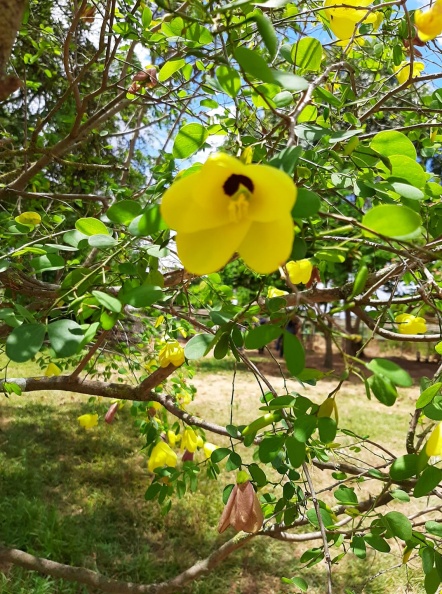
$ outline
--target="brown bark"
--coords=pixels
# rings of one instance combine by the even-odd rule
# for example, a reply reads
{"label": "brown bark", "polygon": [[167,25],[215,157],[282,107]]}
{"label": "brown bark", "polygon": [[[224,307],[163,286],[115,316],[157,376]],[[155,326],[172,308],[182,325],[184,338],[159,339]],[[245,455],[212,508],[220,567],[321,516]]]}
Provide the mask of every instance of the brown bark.
{"label": "brown bark", "polygon": [[0,101],[4,100],[13,92],[18,89],[21,83],[17,77],[13,76],[6,76],[6,69],[18,31],[22,21],[25,5],[25,0],[0,0],[0,97]]}

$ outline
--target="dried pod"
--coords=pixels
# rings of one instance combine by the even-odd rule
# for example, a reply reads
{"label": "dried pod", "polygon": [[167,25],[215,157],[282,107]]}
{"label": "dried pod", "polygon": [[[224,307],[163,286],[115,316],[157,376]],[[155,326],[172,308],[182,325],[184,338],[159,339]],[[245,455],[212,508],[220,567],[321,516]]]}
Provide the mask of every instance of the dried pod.
{"label": "dried pod", "polygon": [[262,510],[253,486],[249,481],[235,485],[232,491],[219,521],[218,530],[221,533],[225,531],[229,525],[239,531],[254,533],[260,530],[264,521]]}

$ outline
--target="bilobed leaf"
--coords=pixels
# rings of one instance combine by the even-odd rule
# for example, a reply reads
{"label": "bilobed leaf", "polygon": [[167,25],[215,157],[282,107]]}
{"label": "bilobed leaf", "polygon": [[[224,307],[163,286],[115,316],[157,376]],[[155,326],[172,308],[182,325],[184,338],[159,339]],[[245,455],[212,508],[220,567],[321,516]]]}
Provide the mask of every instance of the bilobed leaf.
{"label": "bilobed leaf", "polygon": [[306,448],[305,443],[300,441],[293,436],[289,436],[286,440],[286,447],[287,455],[291,465],[295,468],[297,468],[301,466],[305,460],[306,452]]}
{"label": "bilobed leaf", "polygon": [[[320,417],[318,420],[318,428],[320,440],[324,443],[331,443],[335,439],[337,431],[337,425],[336,421],[332,418],[328,417]],[[302,377],[298,377],[302,382]]]}
{"label": "bilobed leaf", "polygon": [[141,213],[142,207],[140,203],[133,200],[123,200],[113,204],[106,212],[106,216],[113,222],[118,224],[127,225],[137,216]]}
{"label": "bilobed leaf", "polygon": [[240,90],[241,86],[241,79],[237,71],[229,66],[221,65],[216,69],[215,73],[219,83],[221,87],[230,97],[235,98],[238,94]]}
{"label": "bilobed leaf", "polygon": [[174,157],[178,159],[184,159],[189,157],[201,148],[206,140],[208,133],[207,128],[197,123],[183,125],[179,131],[175,139],[172,152]]}
{"label": "bilobed leaf", "polygon": [[421,497],[428,494],[439,485],[442,480],[442,469],[433,466],[429,466],[423,471],[416,484],[413,493],[414,497]]}
{"label": "bilobed leaf", "polygon": [[442,386],[442,382],[437,382],[424,390],[420,395],[416,403],[416,408],[423,408],[432,402],[433,398],[440,392]]}
{"label": "bilobed leaf", "polygon": [[397,397],[397,393],[396,389],[394,385],[388,378],[381,375],[376,374],[368,378],[368,383],[372,392],[379,401],[383,404],[387,406],[393,406],[395,402]]}
{"label": "bilobed leaf", "polygon": [[271,21],[265,16],[261,10],[257,9],[253,12],[253,17],[257,25],[258,30],[269,53],[272,60],[275,56],[278,48],[278,39],[274,28]]}
{"label": "bilobed leaf", "polygon": [[368,533],[364,538],[365,542],[371,547],[380,552],[387,553],[391,550],[390,546],[386,540],[380,536],[374,534]]}
{"label": "bilobed leaf", "polygon": [[391,380],[391,382],[398,386],[405,387],[410,387],[413,382],[409,373],[393,362],[387,359],[379,358],[374,358],[365,366],[374,373],[382,375]]}
{"label": "bilobed leaf", "polygon": [[362,224],[369,229],[375,232],[390,238],[403,239],[413,236],[416,231],[418,231],[422,222],[418,213],[411,209],[405,206],[388,204],[373,207],[362,217]]}
{"label": "bilobed leaf", "polygon": [[291,52],[291,56],[294,64],[300,68],[307,71],[318,71],[320,67],[322,58],[323,50],[321,43],[318,39],[310,37],[303,37],[300,41],[293,45]]}
{"label": "bilobed leaf", "polygon": [[89,236],[101,234],[109,234],[109,230],[103,222],[95,218],[90,217],[86,218],[81,218],[76,221],[75,226],[77,230],[85,235]]}
{"label": "bilobed leaf", "polygon": [[99,234],[97,235],[93,235],[88,238],[88,244],[92,247],[98,248],[99,249],[103,249],[116,246],[118,242],[115,238],[110,235],[106,234]]}
{"label": "bilobed leaf", "polygon": [[84,333],[80,325],[73,320],[67,319],[63,319],[50,323],[48,326],[48,335],[50,344],[58,357],[69,357],[75,355],[80,351],[82,342],[84,337]]}
{"label": "bilobed leaf", "polygon": [[130,305],[137,308],[147,307],[161,300],[163,296],[162,288],[152,285],[142,285],[126,292],[118,294],[122,302],[122,303]]}
{"label": "bilobed leaf", "polygon": [[6,354],[13,362],[21,363],[32,359],[39,351],[43,343],[46,332],[46,325],[38,323],[30,324],[25,323],[13,329],[6,341]]}
{"label": "bilobed leaf", "polygon": [[187,359],[191,360],[195,360],[205,356],[209,351],[211,347],[215,337],[211,334],[197,334],[191,338],[185,347],[185,355]]}
{"label": "bilobed leaf", "polygon": [[289,72],[274,69],[270,69],[272,81],[279,85],[284,89],[294,92],[299,92],[307,89],[309,85],[308,81],[302,77]]}
{"label": "bilobed leaf", "polygon": [[271,70],[264,59],[255,51],[242,47],[240,47],[235,50],[234,55],[235,58],[243,70],[257,79],[262,81],[271,83],[274,82]]}
{"label": "bilobed leaf", "polygon": [[149,236],[161,230],[167,229],[167,226],[161,216],[159,204],[147,206],[143,213],[137,216],[129,223],[128,230],[129,233],[137,237],[144,237]]}
{"label": "bilobed leaf", "polygon": [[211,455],[211,461],[214,463],[218,463],[231,454],[232,450],[228,448],[218,448],[212,452]]}
{"label": "bilobed leaf", "polygon": [[417,188],[411,185],[399,182],[393,182],[391,185],[396,193],[405,198],[412,200],[422,200],[425,196],[424,192]]}
{"label": "bilobed leaf", "polygon": [[245,347],[248,349],[258,349],[262,348],[274,340],[275,340],[281,335],[283,331],[280,326],[269,324],[264,324],[251,329],[246,336],[245,341]]}
{"label": "bilobed leaf", "polygon": [[303,346],[298,338],[285,330],[283,337],[283,355],[288,369],[291,375],[295,376],[303,370],[305,366],[305,354]]}
{"label": "bilobed leaf", "polygon": [[380,132],[374,136],[370,143],[370,148],[384,156],[389,157],[393,155],[399,155],[408,157],[411,159],[416,160],[417,156],[416,150],[413,144],[405,134],[394,130],[386,130]]}
{"label": "bilobed leaf", "polygon": [[171,60],[166,62],[162,67],[158,73],[158,81],[163,82],[167,80],[174,74],[178,71],[183,68],[186,63],[184,59],[178,59],[176,60]]}
{"label": "bilobed leaf", "polygon": [[428,175],[419,163],[411,158],[400,155],[393,155],[389,157],[391,172],[386,167],[385,169],[387,178],[398,178],[417,188],[423,188],[428,178]]}
{"label": "bilobed leaf", "polygon": [[364,538],[360,536],[353,536],[350,546],[351,549],[355,556],[361,559],[365,559],[366,557],[366,546]]}
{"label": "bilobed leaf", "polygon": [[391,511],[384,515],[382,519],[383,523],[393,535],[405,541],[411,540],[412,535],[412,525],[410,521],[404,514],[395,511]]}
{"label": "bilobed leaf", "polygon": [[291,213],[294,218],[304,218],[311,217],[317,214],[320,208],[321,204],[321,200],[319,196],[315,193],[311,191],[304,188],[299,188],[296,201]]}
{"label": "bilobed leaf", "polygon": [[116,298],[108,294],[97,290],[92,291],[93,296],[97,299],[97,301],[107,309],[115,313],[120,313],[122,308],[121,302]]}
{"label": "bilobed leaf", "polygon": [[37,272],[49,271],[54,270],[59,270],[65,267],[65,259],[57,254],[52,253],[48,253],[48,254],[35,257],[30,260],[30,264],[34,269]]}

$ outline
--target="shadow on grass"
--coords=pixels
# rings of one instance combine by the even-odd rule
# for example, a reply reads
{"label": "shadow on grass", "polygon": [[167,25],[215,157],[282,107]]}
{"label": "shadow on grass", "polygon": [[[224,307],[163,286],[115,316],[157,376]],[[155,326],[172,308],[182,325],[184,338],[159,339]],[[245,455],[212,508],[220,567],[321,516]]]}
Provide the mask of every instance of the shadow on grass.
{"label": "shadow on grass", "polygon": [[[221,499],[222,485],[201,475],[199,491],[176,501],[167,517],[162,515],[158,504],[144,500],[144,493],[150,481],[141,449],[143,444],[127,412],[123,411],[118,422],[111,426],[102,423],[90,432],[78,427],[76,417],[87,410],[76,403],[63,401],[58,404],[48,404],[43,401],[19,401],[19,405],[1,407],[0,411],[9,415],[1,424],[0,439],[0,533],[3,544],[64,563],[87,567],[115,579],[146,583],[158,582],[170,578],[212,552],[233,533],[219,537],[216,527],[222,507]],[[281,584],[280,578],[303,574],[309,582],[311,593],[324,593],[325,573],[319,565],[303,573],[298,560],[304,550],[319,543],[294,546],[258,537],[251,546],[233,555],[207,577],[182,589],[180,594],[234,594],[274,594],[294,592],[292,587]],[[0,593],[5,594],[92,594],[94,590],[13,568],[0,577]],[[357,593],[396,592],[396,590],[362,588],[366,575],[366,563],[351,560],[337,579],[335,594],[353,590]]]}

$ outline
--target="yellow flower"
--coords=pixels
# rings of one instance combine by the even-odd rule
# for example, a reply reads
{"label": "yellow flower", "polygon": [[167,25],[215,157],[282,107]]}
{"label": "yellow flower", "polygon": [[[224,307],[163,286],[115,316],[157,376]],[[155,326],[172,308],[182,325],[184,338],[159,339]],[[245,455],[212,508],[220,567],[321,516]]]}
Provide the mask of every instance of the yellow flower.
{"label": "yellow flower", "polygon": [[78,417],[78,421],[80,425],[86,429],[90,429],[98,425],[98,414],[85,414]]}
{"label": "yellow flower", "polygon": [[177,464],[177,456],[175,452],[169,447],[169,445],[162,441],[161,441],[156,444],[152,450],[151,454],[148,461],[148,469],[150,472],[154,472],[154,470],[163,466],[175,467]]}
{"label": "yellow flower", "polygon": [[426,453],[429,457],[434,456],[442,456],[442,422],[439,422],[433,430],[426,444],[425,449]]}
{"label": "yellow flower", "polygon": [[186,428],[183,433],[181,441],[180,449],[189,451],[190,453],[194,453],[198,446],[198,437],[192,428]]}
{"label": "yellow flower", "polygon": [[210,459],[211,458],[211,454],[219,447],[209,442],[205,442],[203,448],[203,449],[206,459]]}
{"label": "yellow flower", "polygon": [[[398,66],[394,66],[394,71],[399,84],[404,84],[409,80],[410,76],[410,64],[408,61],[404,61]],[[422,62],[414,61],[413,66],[412,78],[418,77],[425,67]]]}
{"label": "yellow flower", "polygon": [[185,360],[184,350],[176,340],[166,343],[160,351],[158,355],[159,361],[160,366],[164,368],[171,364],[177,367],[183,364]]}
{"label": "yellow flower", "polygon": [[301,283],[306,284],[308,283],[311,277],[313,266],[309,259],[303,259],[298,261],[291,261],[287,262],[286,266],[289,277],[292,284],[297,284]]}
{"label": "yellow flower", "polygon": [[395,321],[398,325],[398,329],[399,333],[404,334],[422,334],[426,333],[427,329],[426,323],[425,319],[421,317],[417,317],[411,314],[404,314],[406,313],[396,316]]}
{"label": "yellow flower", "polygon": [[416,10],[414,17],[414,21],[418,31],[419,38],[423,41],[428,41],[438,36],[442,33],[442,0],[436,0],[429,10],[423,13],[421,10]]}
{"label": "yellow flower", "polygon": [[325,0],[324,7],[326,7],[325,14],[329,22],[329,27],[338,39],[337,45],[342,46],[347,46],[353,36],[357,34],[356,27],[357,23],[369,24],[373,24],[373,29],[376,30],[382,21],[383,17],[382,12],[372,12],[368,13],[368,10],[361,10],[361,8],[365,8],[372,4],[372,0],[346,0],[345,4],[356,8],[333,7],[344,4],[341,0]]}
{"label": "yellow flower", "polygon": [[267,165],[246,165],[236,158],[220,153],[210,155],[203,167],[195,173],[181,177],[165,192],[161,206],[162,215],[169,227],[177,231],[176,239],[178,254],[186,269],[193,273],[201,275],[217,271],[226,264],[237,251],[251,269],[262,274],[271,273],[284,264],[291,251],[294,235],[294,229],[291,213],[297,194],[296,186],[286,173]]}
{"label": "yellow flower", "polygon": [[53,376],[57,376],[61,374],[61,369],[55,364],[51,362],[52,363],[49,363],[47,368],[45,372],[45,376],[49,377]]}
{"label": "yellow flower", "polygon": [[181,439],[181,435],[177,434],[173,431],[172,430],[168,430],[167,433],[167,438],[169,443],[173,448]]}
{"label": "yellow flower", "polygon": [[267,294],[267,298],[272,298],[282,296],[288,294],[288,292],[283,290],[277,289],[276,287],[270,286],[268,289]]}
{"label": "yellow flower", "polygon": [[154,328],[158,328],[164,321],[165,318],[164,315],[160,315],[156,320],[154,326]]}

